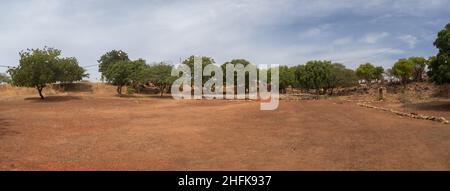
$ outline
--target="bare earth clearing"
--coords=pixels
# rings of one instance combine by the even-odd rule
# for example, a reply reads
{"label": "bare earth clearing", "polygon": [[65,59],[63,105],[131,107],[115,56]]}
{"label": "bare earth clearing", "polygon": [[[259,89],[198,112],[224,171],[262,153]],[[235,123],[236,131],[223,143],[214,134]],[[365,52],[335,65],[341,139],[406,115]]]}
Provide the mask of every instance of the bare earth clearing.
{"label": "bare earth clearing", "polygon": [[198,101],[190,100],[180,101],[150,97],[124,97],[72,94],[70,95],[49,97],[46,101],[40,101],[34,96],[0,98],[0,170],[7,170],[450,170],[450,125],[429,121],[404,118],[386,112],[359,107],[355,103],[335,100],[307,101],[281,101],[279,109],[275,111],[260,111],[258,101]]}

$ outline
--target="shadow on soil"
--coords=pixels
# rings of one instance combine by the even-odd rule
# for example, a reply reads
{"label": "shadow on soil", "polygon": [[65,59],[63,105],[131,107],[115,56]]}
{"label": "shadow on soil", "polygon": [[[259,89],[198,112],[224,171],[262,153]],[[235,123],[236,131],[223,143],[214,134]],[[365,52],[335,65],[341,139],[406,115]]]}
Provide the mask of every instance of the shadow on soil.
{"label": "shadow on soil", "polygon": [[75,96],[46,96],[44,100],[40,99],[40,97],[33,97],[25,98],[25,100],[29,100],[35,102],[61,102],[75,100],[81,100],[81,97]]}
{"label": "shadow on soil", "polygon": [[10,126],[10,123],[7,121],[3,119],[0,119],[0,138],[1,138],[5,136],[15,135],[20,134],[16,131],[12,130],[7,127]]}
{"label": "shadow on soil", "polygon": [[432,102],[423,103],[413,104],[412,106],[418,109],[425,110],[442,111],[450,111],[450,101],[434,101]]}

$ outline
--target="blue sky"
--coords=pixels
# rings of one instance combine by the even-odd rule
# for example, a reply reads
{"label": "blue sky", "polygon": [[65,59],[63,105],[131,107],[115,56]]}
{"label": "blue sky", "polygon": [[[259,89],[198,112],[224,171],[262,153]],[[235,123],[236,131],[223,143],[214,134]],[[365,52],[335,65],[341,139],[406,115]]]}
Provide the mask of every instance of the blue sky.
{"label": "blue sky", "polygon": [[[63,50],[63,56],[75,56],[82,66],[94,65],[102,54],[113,49],[121,49],[129,53],[130,59],[145,58],[149,63],[163,61],[174,63],[191,55],[205,55],[213,57],[220,64],[235,58],[244,58],[256,64],[274,64],[297,65],[313,59],[329,60],[342,63],[351,68],[367,62],[386,67],[390,67],[396,59],[412,56],[431,56],[437,52],[432,44],[437,34],[450,20],[450,0],[344,0],[340,1],[310,0],[286,0],[274,1],[268,0],[220,1],[155,1],[133,0],[126,1],[104,0],[81,0],[77,1],[63,0],[23,1],[3,1],[0,10],[0,65],[18,65],[18,51],[29,48],[54,47]],[[97,80],[99,75],[95,66],[88,69],[92,80]],[[5,68],[0,68],[0,72],[5,72]]]}

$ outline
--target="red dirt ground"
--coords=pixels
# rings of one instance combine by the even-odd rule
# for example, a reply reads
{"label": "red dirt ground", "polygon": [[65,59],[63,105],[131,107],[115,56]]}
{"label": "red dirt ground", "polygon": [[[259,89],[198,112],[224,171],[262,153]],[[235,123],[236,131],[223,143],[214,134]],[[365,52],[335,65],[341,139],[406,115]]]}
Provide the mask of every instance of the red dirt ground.
{"label": "red dirt ground", "polygon": [[239,101],[220,101],[192,100],[178,101],[170,99],[101,97],[87,96],[80,97],[70,96],[50,97],[45,101],[30,98],[0,99],[0,170],[7,170],[450,170],[450,125],[441,124],[436,122],[403,118],[390,113],[361,107],[353,103],[328,100],[314,101],[281,101],[279,109],[275,111],[259,111],[259,102]]}

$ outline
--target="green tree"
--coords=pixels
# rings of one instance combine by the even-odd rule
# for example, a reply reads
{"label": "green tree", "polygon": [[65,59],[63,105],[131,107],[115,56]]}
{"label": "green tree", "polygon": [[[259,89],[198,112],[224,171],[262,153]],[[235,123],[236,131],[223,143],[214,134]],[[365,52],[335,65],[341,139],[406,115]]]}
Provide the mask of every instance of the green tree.
{"label": "green tree", "polygon": [[9,78],[6,74],[0,73],[0,83],[10,83],[10,79],[11,81],[10,76]]}
{"label": "green tree", "polygon": [[315,89],[318,95],[320,91],[320,89],[325,88],[327,87],[327,83],[329,80],[331,76],[331,67],[332,69],[331,61],[320,61],[314,60],[316,61],[308,61],[304,67],[301,67],[302,71],[299,72],[302,74],[300,77],[300,82],[301,86],[310,89]]}
{"label": "green tree", "polygon": [[339,63],[336,63],[331,65],[331,72],[330,76],[327,81],[327,84],[326,89],[330,89],[330,95],[332,95],[335,88],[342,87],[350,87],[356,85],[358,79],[354,71],[350,69],[347,69],[344,65]]}
{"label": "green tree", "polygon": [[[356,74],[358,78],[363,80],[367,83],[369,84],[373,81],[371,80],[377,79],[377,77],[382,74],[381,69],[382,68],[378,68],[378,69],[373,65],[369,63],[367,63],[359,66],[356,70]],[[380,73],[381,71],[381,74]]]}
{"label": "green tree", "polygon": [[57,81],[64,83],[71,83],[75,81],[81,81],[83,77],[87,77],[90,76],[84,72],[86,72],[84,68],[80,67],[76,58],[72,57],[68,58],[64,58],[60,59],[57,65],[57,70],[58,70],[56,74],[57,76]]}
{"label": "green tree", "polygon": [[423,77],[426,72],[425,71],[426,67],[428,63],[428,61],[426,58],[420,57],[411,57],[407,59],[410,60],[414,65],[413,73],[412,75],[413,81],[418,82],[419,82],[423,81]]}
{"label": "green tree", "polygon": [[[46,47],[42,49],[28,49],[19,53],[20,57],[19,66],[15,68],[8,70],[11,76],[12,84],[17,86],[26,87],[33,87],[37,89],[41,99],[44,99],[42,92],[43,89],[47,84],[66,80],[61,73],[66,72],[71,73],[74,71],[69,67],[67,68],[63,66],[70,65],[74,67],[74,68],[79,69],[76,59],[72,58],[59,58],[61,51],[57,49]],[[80,80],[80,78],[72,78],[69,80]]]}
{"label": "green tree", "polygon": [[[183,61],[182,64],[185,64],[189,66],[191,70],[192,84],[193,84],[194,79],[194,58],[197,56],[192,55]],[[213,58],[205,56],[202,56],[202,72],[206,66],[210,64],[214,64],[215,62]],[[202,77],[202,85],[210,78],[206,76],[203,76],[203,74],[195,74],[196,75],[201,75]]]}
{"label": "green tree", "polygon": [[431,81],[437,84],[441,84],[450,83],[450,23],[448,23],[443,30],[439,32],[435,41],[434,40],[434,45],[439,51],[437,55],[430,58],[429,63],[429,68],[428,75]]}
{"label": "green tree", "polygon": [[375,69],[374,78],[378,81],[376,82],[383,81],[384,77],[383,76],[384,72],[384,68],[381,66],[377,66],[379,67],[375,67]]}
{"label": "green tree", "polygon": [[160,92],[160,96],[163,96],[163,93],[168,89],[170,89],[171,84],[177,79],[175,76],[171,76],[171,73],[173,66],[162,62],[161,63],[153,65],[150,66],[148,72],[149,82],[150,82],[156,86],[157,86]]}
{"label": "green tree", "polygon": [[99,66],[99,71],[101,74],[102,79],[106,76],[104,75],[107,71],[109,66],[110,66],[117,62],[122,61],[130,61],[130,60],[127,53],[121,50],[113,50],[111,51],[110,51],[101,56],[102,57],[98,60]]}
{"label": "green tree", "polygon": [[415,65],[411,60],[407,59],[399,59],[394,65],[392,69],[392,73],[395,77],[399,78],[404,86],[405,86],[413,75],[413,73]]}
{"label": "green tree", "polygon": [[[236,65],[241,64],[245,67],[249,66],[256,68],[256,66],[252,64],[247,60],[243,59],[233,59],[233,60],[226,62],[223,64],[221,66],[223,73],[223,82],[225,86],[226,84],[226,65],[230,64],[236,67]],[[250,81],[249,74],[248,72],[245,72],[245,88],[248,89]],[[236,70],[234,73],[234,85],[237,86],[237,78],[238,73]],[[235,93],[237,93],[236,91]]]}
{"label": "green tree", "polygon": [[283,66],[279,66],[279,87],[280,93],[286,93],[286,90],[289,86],[294,87],[295,83],[295,68],[290,68],[286,66],[282,65]]}
{"label": "green tree", "polygon": [[109,66],[104,75],[105,75],[106,81],[116,86],[117,86],[117,93],[120,97],[122,94],[122,90],[123,86],[130,85],[133,81],[132,76],[133,76],[135,64],[132,63],[134,62],[128,61],[120,61],[116,62],[110,66]]}

